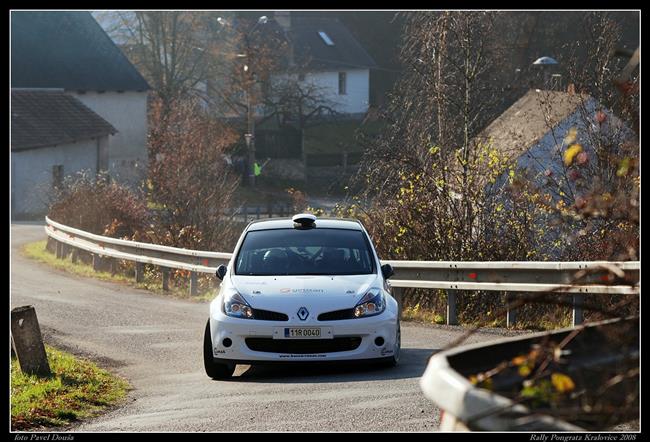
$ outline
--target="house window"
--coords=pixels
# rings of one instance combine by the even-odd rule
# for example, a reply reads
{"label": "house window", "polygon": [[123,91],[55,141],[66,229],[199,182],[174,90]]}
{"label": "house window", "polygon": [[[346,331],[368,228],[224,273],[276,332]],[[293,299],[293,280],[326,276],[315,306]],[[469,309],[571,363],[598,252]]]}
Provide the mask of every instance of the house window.
{"label": "house window", "polygon": [[63,165],[54,165],[52,169],[52,185],[54,189],[59,189],[62,187],[63,181],[64,168]]}
{"label": "house window", "polygon": [[346,72],[339,72],[338,83],[339,91],[339,95],[346,95],[347,93],[347,77]]}

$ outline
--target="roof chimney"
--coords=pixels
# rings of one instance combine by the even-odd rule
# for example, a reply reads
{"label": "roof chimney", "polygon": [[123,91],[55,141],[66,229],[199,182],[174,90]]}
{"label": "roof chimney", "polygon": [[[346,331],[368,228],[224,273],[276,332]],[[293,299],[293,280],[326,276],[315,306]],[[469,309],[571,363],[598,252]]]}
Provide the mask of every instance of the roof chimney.
{"label": "roof chimney", "polygon": [[290,11],[274,11],[274,17],[277,23],[286,31],[288,31],[291,27],[291,20]]}

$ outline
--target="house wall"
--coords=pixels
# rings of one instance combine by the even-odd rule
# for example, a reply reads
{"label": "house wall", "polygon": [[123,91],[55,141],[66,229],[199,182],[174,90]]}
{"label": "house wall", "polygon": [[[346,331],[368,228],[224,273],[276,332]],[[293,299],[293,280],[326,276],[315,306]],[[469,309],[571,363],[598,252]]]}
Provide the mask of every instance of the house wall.
{"label": "house wall", "polygon": [[[537,185],[546,185],[548,178],[543,174],[548,168],[552,173],[552,178],[559,179],[563,174],[563,154],[567,147],[563,140],[571,128],[576,128],[577,136],[575,143],[580,144],[591,159],[591,163],[593,163],[595,152],[591,142],[597,137],[613,146],[619,146],[626,140],[631,138],[634,134],[616,116],[607,110],[603,111],[607,116],[607,121],[599,128],[593,117],[596,112],[596,103],[592,100],[585,105],[585,115],[582,114],[582,110],[577,110],[547,133],[540,141],[519,157],[517,163],[518,167],[528,171],[534,179]],[[587,119],[592,120],[592,128],[586,128]]]}
{"label": "house wall", "polygon": [[[334,71],[327,71],[311,72],[305,73],[305,76],[301,83],[306,89],[310,88],[314,91],[313,94],[322,104],[330,106],[338,112],[348,114],[362,114],[367,112],[369,104],[369,70],[357,69],[353,70],[342,69]],[[339,95],[339,72],[346,72],[347,76],[347,93],[344,95]],[[281,83],[287,80],[288,75],[284,74],[275,77],[273,81],[277,83]],[[292,76],[295,81],[295,75]]]}
{"label": "house wall", "polygon": [[[342,70],[319,72],[311,72],[306,74],[304,82],[316,85],[322,92],[323,98],[337,104],[334,107],[338,112],[351,114],[367,112],[369,103],[369,70],[365,69],[357,69],[353,70],[341,69]],[[346,72],[347,76],[347,95],[339,95],[338,83],[339,77],[339,72]]]}
{"label": "house wall", "polygon": [[[11,196],[12,218],[22,218],[43,215],[47,212],[49,205],[49,200],[52,195],[53,175],[53,165],[63,165],[63,175],[68,176],[83,171],[96,172],[99,146],[100,142],[96,139],[83,141],[51,147],[39,148],[11,153]],[[107,136],[101,142],[106,143]]]}
{"label": "house wall", "polygon": [[[550,193],[553,198],[552,206],[557,203],[560,197],[556,194],[557,190],[554,182],[562,182],[562,187],[566,189],[566,179],[564,171],[563,154],[568,146],[563,140],[571,128],[577,128],[576,140],[573,142],[580,144],[589,157],[588,163],[579,168],[583,178],[584,189],[577,188],[579,194],[586,190],[592,183],[589,177],[589,168],[595,166],[595,152],[592,141],[596,135],[588,136],[587,115],[593,123],[596,110],[596,104],[593,100],[585,104],[585,116],[582,110],[577,110],[547,133],[538,143],[534,145],[517,159],[517,167],[520,172],[524,172],[530,182],[544,193]],[[561,260],[565,251],[572,245],[565,239],[559,236],[557,225],[567,229],[571,221],[554,213],[539,216],[536,220],[536,230],[544,232],[538,239],[540,244],[546,244],[546,248],[541,251],[546,254],[552,259]],[[607,117],[607,122],[600,127],[598,136],[615,146],[620,145],[627,139],[633,136],[633,132],[628,128],[615,116],[610,112],[605,110]],[[498,180],[498,185],[506,185],[509,176],[505,172]],[[552,174],[548,178],[545,173],[548,169]],[[577,221],[574,226],[574,230],[580,229]],[[597,127],[594,121],[591,132]],[[571,187],[576,187],[574,182]]]}
{"label": "house wall", "polygon": [[108,171],[114,179],[127,184],[136,185],[146,176],[147,158],[147,92],[90,92],[81,93],[70,91],[73,95],[111,124],[117,129],[118,133],[110,137],[110,146],[107,157],[108,163]]}

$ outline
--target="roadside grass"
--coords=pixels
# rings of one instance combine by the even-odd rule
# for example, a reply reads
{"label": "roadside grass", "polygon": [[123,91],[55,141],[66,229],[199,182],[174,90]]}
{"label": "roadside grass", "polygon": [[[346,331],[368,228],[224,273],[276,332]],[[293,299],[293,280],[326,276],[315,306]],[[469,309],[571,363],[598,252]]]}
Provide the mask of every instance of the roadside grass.
{"label": "roadside grass", "polygon": [[445,324],[445,317],[441,315],[432,310],[426,309],[422,309],[418,303],[414,306],[405,306],[403,307],[401,319],[408,321],[412,321],[428,323],[435,324]]}
{"label": "roadside grass", "polygon": [[11,430],[16,431],[31,430],[46,427],[59,427],[86,418],[94,416],[109,407],[119,404],[125,397],[130,387],[127,381],[100,368],[93,363],[46,345],[46,351],[52,374],[50,378],[40,378],[36,376],[22,374],[17,358],[11,357]]}
{"label": "roadside grass", "polygon": [[28,257],[42,263],[47,264],[57,269],[61,270],[81,276],[90,277],[106,281],[117,282],[131,282],[126,276],[117,274],[113,276],[110,272],[94,271],[91,265],[85,264],[81,262],[74,263],[69,259],[57,259],[55,255],[49,252],[46,248],[47,240],[42,240],[24,245],[22,249],[23,254]]}
{"label": "roadside grass", "polygon": [[[570,313],[562,314],[556,314],[552,316],[542,315],[533,319],[519,318],[515,324],[509,328],[513,330],[528,330],[543,331],[554,330],[571,326],[571,317]],[[439,313],[434,309],[422,308],[419,303],[414,306],[410,305],[403,306],[401,320],[430,324],[435,324],[442,325],[446,324],[446,319],[444,315]],[[506,328],[506,322],[505,314],[497,318],[491,312],[487,312],[486,316],[483,320],[470,322],[459,320],[458,324],[465,327],[473,327]]]}
{"label": "roadside grass", "polygon": [[565,317],[556,319],[555,318],[551,319],[542,317],[534,321],[528,320],[523,320],[516,322],[513,328],[516,329],[541,331],[554,330],[562,328],[567,328],[572,326],[572,321],[571,317],[568,313]]}
{"label": "roadside grass", "polygon": [[102,271],[95,271],[91,265],[80,261],[73,263],[69,258],[63,259],[57,259],[55,255],[46,249],[47,240],[25,244],[21,249],[24,256],[52,267],[75,275],[115,283],[125,284],[137,288],[146,290],[161,295],[199,302],[208,302],[216,297],[218,290],[214,288],[204,288],[209,284],[210,278],[204,278],[208,281],[202,281],[204,290],[199,290],[199,294],[195,296],[189,295],[189,282],[180,280],[178,284],[169,283],[169,291],[164,291],[162,287],[162,281],[158,273],[146,268],[143,283],[136,283],[132,275]]}

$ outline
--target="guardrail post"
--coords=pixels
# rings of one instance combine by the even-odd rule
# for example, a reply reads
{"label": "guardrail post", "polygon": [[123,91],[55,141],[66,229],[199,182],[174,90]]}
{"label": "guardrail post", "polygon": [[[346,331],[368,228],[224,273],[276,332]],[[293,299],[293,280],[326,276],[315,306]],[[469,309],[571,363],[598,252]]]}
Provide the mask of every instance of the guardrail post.
{"label": "guardrail post", "polygon": [[23,306],[15,308],[11,311],[11,333],[15,350],[22,373],[31,374],[43,377],[51,376],[51,373],[35,310],[33,306]]}
{"label": "guardrail post", "polygon": [[93,256],[92,260],[93,270],[97,272],[101,271],[102,265],[102,260],[101,256],[97,254],[93,254],[92,256]]}
{"label": "guardrail post", "polygon": [[63,258],[63,243],[56,241],[56,258],[61,259]]}
{"label": "guardrail post", "polygon": [[447,310],[446,321],[447,325],[458,325],[457,312],[457,296],[455,290],[447,290]]}
{"label": "guardrail post", "polygon": [[142,283],[144,280],[144,263],[140,262],[136,262],[135,265],[135,275],[136,283]]}
{"label": "guardrail post", "polygon": [[198,276],[196,272],[192,271],[191,273],[190,271],[190,295],[193,296],[197,295],[198,291],[198,280],[197,276]]}
{"label": "guardrail post", "polygon": [[76,264],[78,261],[79,256],[79,252],[77,248],[73,248],[72,250],[71,259],[72,263]]}
{"label": "guardrail post", "polygon": [[514,326],[516,322],[516,310],[515,308],[511,308],[510,305],[515,299],[515,295],[512,293],[507,293],[506,295],[507,311],[507,319],[506,317],[507,325],[506,323],[507,328],[510,328]]}
{"label": "guardrail post", "polygon": [[168,291],[169,289],[169,268],[165,267],[161,267],[162,277],[162,287],[163,291]]}
{"label": "guardrail post", "polygon": [[110,271],[112,276],[114,276],[117,272],[117,259],[113,258],[110,258]]}
{"label": "guardrail post", "polygon": [[392,287],[391,293],[392,293],[393,298],[395,298],[398,304],[398,317],[401,317],[402,312],[403,308],[403,298],[404,288],[398,287]]}
{"label": "guardrail post", "polygon": [[57,241],[51,237],[49,235],[47,239],[46,250],[49,251],[51,253],[55,253],[56,251],[56,245]]}
{"label": "guardrail post", "polygon": [[584,294],[573,294],[573,327],[577,326],[583,323],[584,319],[583,305],[584,299]]}
{"label": "guardrail post", "polygon": [[13,338],[13,336],[10,332],[10,340],[11,354],[11,358],[17,358],[17,356],[15,350],[15,346]]}

